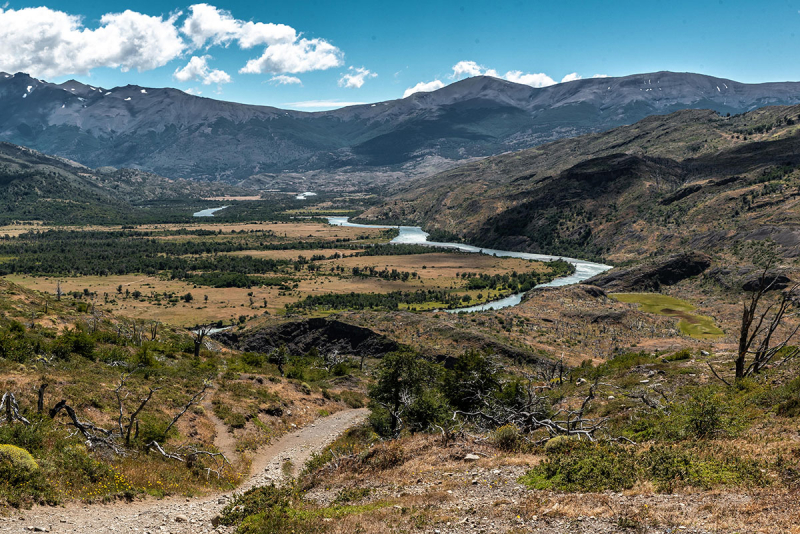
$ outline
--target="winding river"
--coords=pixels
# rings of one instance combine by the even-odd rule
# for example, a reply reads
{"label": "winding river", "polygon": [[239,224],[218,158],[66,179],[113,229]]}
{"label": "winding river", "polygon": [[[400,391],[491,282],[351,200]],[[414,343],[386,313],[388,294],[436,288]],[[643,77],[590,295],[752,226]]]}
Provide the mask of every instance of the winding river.
{"label": "winding river", "polygon": [[210,208],[199,211],[193,214],[194,217],[213,217],[215,213],[228,207],[229,206],[221,206],[223,207]]}
{"label": "winding river", "polygon": [[[575,272],[571,275],[555,279],[549,283],[541,284],[536,287],[555,287],[575,284],[608,270],[611,266],[573,258],[482,248],[464,244],[427,241],[428,234],[419,227],[407,226],[375,225],[367,225],[348,222],[348,217],[327,217],[331,225],[362,228],[399,229],[399,235],[390,243],[403,244],[416,244],[461,250],[465,252],[480,253],[502,257],[509,257],[540,261],[551,261],[557,259],[562,259],[575,266]],[[474,306],[448,310],[443,310],[450,313],[471,312],[500,309],[517,305],[522,301],[524,293],[516,293],[501,299]]]}

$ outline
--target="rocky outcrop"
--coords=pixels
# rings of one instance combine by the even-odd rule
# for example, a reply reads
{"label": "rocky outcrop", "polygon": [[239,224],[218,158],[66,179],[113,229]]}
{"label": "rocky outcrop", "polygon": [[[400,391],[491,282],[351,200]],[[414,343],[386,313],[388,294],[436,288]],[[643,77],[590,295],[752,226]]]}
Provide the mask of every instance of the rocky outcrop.
{"label": "rocky outcrop", "polygon": [[783,273],[771,270],[765,274],[760,270],[748,266],[736,268],[724,267],[718,267],[707,272],[705,276],[719,285],[727,289],[740,289],[744,291],[757,291],[762,283],[766,285],[768,291],[782,290],[788,288],[792,280]]}
{"label": "rocky outcrop", "polygon": [[663,286],[669,286],[691,277],[701,274],[711,266],[711,259],[704,254],[696,252],[690,252],[672,255],[654,262],[629,268],[615,269],[584,281],[583,283],[599,287],[609,292],[642,291],[657,291]]}
{"label": "rocky outcrop", "polygon": [[320,353],[329,353],[333,351],[357,356],[380,357],[390,352],[398,350],[400,346],[395,342],[369,329],[334,320],[318,318],[286,323],[240,334],[229,332],[219,333],[217,339],[240,350],[248,352],[268,352],[283,345],[293,354],[304,354],[315,347]]}

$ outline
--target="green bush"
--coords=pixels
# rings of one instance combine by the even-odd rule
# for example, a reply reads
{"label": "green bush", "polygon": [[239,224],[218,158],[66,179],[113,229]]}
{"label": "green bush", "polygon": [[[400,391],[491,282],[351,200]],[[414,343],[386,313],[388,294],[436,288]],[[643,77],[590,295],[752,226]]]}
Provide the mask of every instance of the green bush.
{"label": "green bush", "polygon": [[712,390],[704,389],[694,394],[687,403],[685,412],[686,418],[686,424],[685,429],[688,434],[701,438],[711,437],[723,431],[724,427],[724,417],[725,407],[717,395]]}
{"label": "green bush", "polygon": [[548,440],[545,444],[544,449],[547,454],[551,455],[568,453],[567,452],[576,446],[580,446],[580,442],[577,436],[565,436],[556,436]]}
{"label": "green bush", "polygon": [[765,486],[769,481],[765,472],[757,461],[741,458],[734,455],[725,455],[718,459],[713,453],[672,446],[653,446],[641,456],[641,464],[644,469],[643,477],[656,483],[658,491],[671,492],[682,486],[693,486],[708,490],[716,486]]}
{"label": "green bush", "polygon": [[288,505],[290,495],[288,490],[278,488],[272,485],[255,488],[235,497],[220,513],[220,523],[224,525],[235,525],[241,523],[246,517],[257,513],[265,509],[280,506],[284,506]]}
{"label": "green bush", "polygon": [[361,393],[345,390],[339,394],[340,399],[351,408],[361,408],[365,406],[365,398]]}
{"label": "green bush", "polygon": [[27,450],[13,445],[5,444],[0,444],[0,479],[7,481],[14,485],[30,481],[39,468],[38,464]]}
{"label": "green bush", "polygon": [[545,461],[532,469],[521,478],[521,482],[535,489],[546,489],[587,492],[618,491],[631,488],[637,480],[636,458],[633,452],[627,447],[585,442],[579,442],[565,454],[551,451]]}
{"label": "green bush", "polygon": [[692,354],[690,349],[683,349],[671,355],[665,357],[664,361],[670,362],[687,360],[691,359]]}
{"label": "green bush", "polygon": [[359,501],[365,498],[371,493],[372,489],[368,487],[360,487],[356,488],[346,488],[339,491],[333,502],[335,504],[342,504],[355,501]]}

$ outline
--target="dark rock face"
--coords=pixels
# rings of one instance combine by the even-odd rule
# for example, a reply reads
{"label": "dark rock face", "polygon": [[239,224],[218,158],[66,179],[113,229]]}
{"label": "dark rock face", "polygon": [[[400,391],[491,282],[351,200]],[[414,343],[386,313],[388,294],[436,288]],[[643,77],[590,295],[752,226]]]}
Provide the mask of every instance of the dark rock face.
{"label": "dark rock face", "polygon": [[607,274],[602,274],[585,281],[584,283],[597,286],[607,291],[619,292],[630,291],[656,291],[663,286],[673,285],[685,279],[701,274],[711,266],[711,259],[706,255],[696,252],[676,254],[650,264],[641,265],[628,269],[614,270]]}
{"label": "dark rock face", "polygon": [[[708,271],[705,276],[726,289],[732,289],[738,287],[747,292],[758,290],[762,283],[762,271],[751,267],[746,266],[737,268],[718,267]],[[766,285],[768,291],[784,290],[793,282],[785,274],[775,271],[768,271],[764,277],[763,283]]]}
{"label": "dark rock face", "polygon": [[761,289],[763,283],[764,289],[769,291],[786,289],[792,280],[785,275],[780,273],[768,272],[762,279],[761,274],[753,274],[746,279],[742,285],[742,289],[749,292]]}
{"label": "dark rock face", "polygon": [[321,353],[329,353],[335,350],[340,353],[358,356],[379,357],[400,348],[397,343],[368,329],[352,325],[339,321],[320,318],[306,319],[239,335],[227,332],[220,333],[216,338],[243,351],[252,352],[268,352],[285,344],[291,354],[304,354],[314,347]]}

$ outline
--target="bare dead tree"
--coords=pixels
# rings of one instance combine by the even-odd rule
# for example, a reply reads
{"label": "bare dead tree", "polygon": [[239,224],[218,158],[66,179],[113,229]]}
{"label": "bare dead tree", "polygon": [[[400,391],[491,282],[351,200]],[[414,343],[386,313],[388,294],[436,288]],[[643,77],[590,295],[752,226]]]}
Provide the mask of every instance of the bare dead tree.
{"label": "bare dead tree", "polygon": [[487,429],[495,428],[506,425],[513,425],[527,433],[542,429],[547,430],[551,437],[562,435],[572,435],[595,442],[595,433],[604,428],[607,418],[589,418],[585,414],[595,397],[596,381],[592,386],[578,409],[562,408],[547,417],[547,399],[539,393],[548,386],[537,386],[529,377],[524,400],[511,404],[499,402],[491,395],[479,394],[481,408],[471,411],[455,410],[453,420],[460,415],[474,420],[478,426]]}
{"label": "bare dead tree", "polygon": [[[52,420],[62,411],[66,412],[70,421],[69,426],[73,427],[84,436],[89,446],[93,447],[102,446],[121,456],[126,456],[131,452],[130,448],[131,434],[134,428],[138,428],[138,416],[159,388],[149,388],[148,393],[128,416],[124,415],[124,401],[128,396],[128,392],[123,393],[129,373],[122,377],[115,391],[120,407],[115,430],[104,429],[89,421],[81,420],[73,408],[63,398],[49,412],[49,416]],[[222,467],[230,464],[224,454],[203,450],[191,445],[179,445],[173,452],[169,452],[155,440],[145,445],[145,450],[155,449],[164,456],[184,462],[191,468],[199,457],[213,458],[217,463],[217,467],[205,468],[208,473],[215,473],[220,477]],[[200,402],[211,385],[210,381],[205,381],[201,390],[195,394],[191,398],[174,416],[164,432],[165,439],[168,432],[192,406]],[[119,444],[124,440],[124,445]]]}
{"label": "bare dead tree", "polygon": [[224,453],[201,450],[191,446],[184,446],[178,447],[174,452],[167,452],[157,441],[153,440],[146,445],[146,450],[150,450],[154,449],[164,457],[184,463],[190,469],[195,467],[195,463],[199,457],[205,456],[215,460],[217,466],[204,468],[207,478],[213,473],[219,478],[221,478],[223,469],[227,466],[231,465]]}
{"label": "bare dead tree", "polygon": [[212,330],[212,326],[208,324],[202,324],[204,325],[199,325],[192,331],[194,343],[194,357],[198,359],[205,338]]}
{"label": "bare dead tree", "polygon": [[44,398],[45,390],[48,386],[47,382],[43,382],[39,387],[37,393],[37,413],[42,414],[44,409]]}
{"label": "bare dead tree", "polygon": [[[781,292],[779,297],[768,302],[766,298],[769,291],[773,289],[778,280],[778,276],[769,272],[775,261],[771,259],[766,262],[753,290],[743,304],[738,349],[735,361],[735,379],[738,380],[758,373],[786,348],[800,328],[800,322],[792,328],[781,328],[795,304],[795,293],[800,287],[797,283],[789,289]],[[793,347],[785,356],[787,360],[800,354],[800,349]],[[729,385],[728,381],[723,379],[709,362],[709,367],[716,377]]]}
{"label": "bare dead tree", "polygon": [[10,424],[15,421],[19,421],[25,425],[30,425],[30,422],[20,414],[17,400],[12,392],[6,392],[0,400],[0,413],[5,412],[5,421]]}
{"label": "bare dead tree", "polygon": [[173,418],[166,428],[163,433],[162,440],[166,438],[170,430],[189,409],[192,406],[202,401],[205,397],[205,393],[211,385],[210,380],[204,381],[202,389],[193,396],[178,412]]}
{"label": "bare dead tree", "polygon": [[60,302],[63,294],[61,286],[61,280],[57,281],[56,296],[56,300]]}
{"label": "bare dead tree", "polygon": [[151,341],[155,341],[157,337],[158,331],[160,325],[160,321],[156,320],[155,320],[150,323],[150,333]]}
{"label": "bare dead tree", "polygon": [[323,363],[322,367],[327,371],[331,371],[335,367],[340,364],[347,363],[349,359],[346,355],[339,354],[338,350],[334,350],[322,356]]}
{"label": "bare dead tree", "polygon": [[118,429],[120,437],[124,436],[126,446],[130,445],[131,432],[136,423],[137,417],[151,399],[156,391],[160,389],[149,387],[147,395],[140,399],[137,407],[131,412],[127,418],[127,424],[124,424],[124,401],[129,397],[130,392],[126,390],[126,382],[132,373],[122,374],[119,384],[114,392],[118,402]]}

